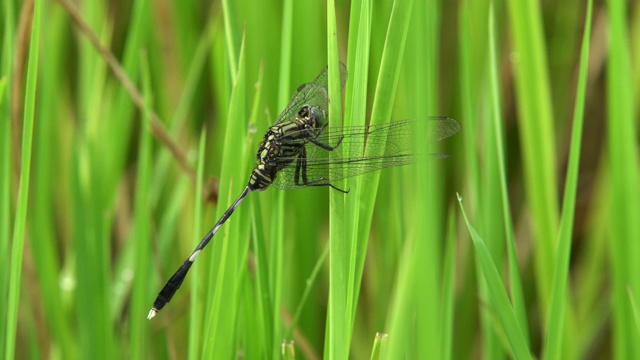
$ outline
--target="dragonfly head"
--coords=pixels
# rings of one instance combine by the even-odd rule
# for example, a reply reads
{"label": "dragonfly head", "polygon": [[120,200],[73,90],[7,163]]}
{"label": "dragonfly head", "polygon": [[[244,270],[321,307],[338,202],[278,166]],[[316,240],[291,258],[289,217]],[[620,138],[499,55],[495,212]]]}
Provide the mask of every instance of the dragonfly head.
{"label": "dragonfly head", "polygon": [[298,118],[306,122],[314,128],[323,128],[326,124],[326,115],[325,111],[318,106],[308,105],[304,105],[299,109],[298,114]]}

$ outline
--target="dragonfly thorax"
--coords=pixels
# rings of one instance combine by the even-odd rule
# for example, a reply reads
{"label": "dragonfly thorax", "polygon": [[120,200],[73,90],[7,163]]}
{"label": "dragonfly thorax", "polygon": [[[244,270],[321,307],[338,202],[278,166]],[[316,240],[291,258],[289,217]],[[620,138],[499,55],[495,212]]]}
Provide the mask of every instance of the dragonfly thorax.
{"label": "dragonfly thorax", "polygon": [[248,186],[253,190],[264,190],[274,181],[278,171],[287,166],[297,159],[304,150],[305,144],[319,135],[324,127],[326,117],[324,111],[318,107],[309,105],[304,105],[300,107],[294,120],[278,122],[269,128],[260,144],[256,157],[258,162],[252,173]]}

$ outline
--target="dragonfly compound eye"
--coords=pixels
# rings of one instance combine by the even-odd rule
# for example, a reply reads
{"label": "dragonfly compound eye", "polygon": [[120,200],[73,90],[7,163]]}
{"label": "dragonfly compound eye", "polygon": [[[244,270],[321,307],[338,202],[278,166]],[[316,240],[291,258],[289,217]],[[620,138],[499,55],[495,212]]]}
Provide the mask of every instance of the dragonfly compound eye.
{"label": "dragonfly compound eye", "polygon": [[299,118],[305,121],[310,125],[316,128],[321,128],[325,126],[326,122],[326,117],[325,112],[320,107],[316,106],[305,105],[298,111]]}

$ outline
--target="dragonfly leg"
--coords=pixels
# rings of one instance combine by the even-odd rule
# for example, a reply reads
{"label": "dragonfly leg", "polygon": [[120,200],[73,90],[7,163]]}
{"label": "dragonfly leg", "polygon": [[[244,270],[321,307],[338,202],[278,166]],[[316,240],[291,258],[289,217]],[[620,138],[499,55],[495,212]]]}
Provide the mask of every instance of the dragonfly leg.
{"label": "dragonfly leg", "polygon": [[302,150],[298,156],[294,173],[294,182],[296,186],[329,186],[332,188],[345,194],[349,192],[349,190],[343,190],[333,185],[325,178],[321,178],[309,181],[307,175],[307,167],[306,148],[302,148]]}
{"label": "dragonfly leg", "polygon": [[[344,139],[344,135],[341,137],[335,146],[332,146],[328,144],[326,144],[316,139],[318,135],[315,136],[310,136],[309,135],[308,140],[314,144],[326,150],[331,151],[335,150],[341,143]],[[307,129],[310,133],[315,135],[315,133],[311,131],[310,127],[309,129]]]}
{"label": "dragonfly leg", "polygon": [[348,194],[350,190],[344,190],[337,187],[329,183],[328,185],[335,190],[336,190],[345,194]]}
{"label": "dragonfly leg", "polygon": [[331,146],[327,144],[325,144],[319,141],[314,138],[309,138],[309,141],[318,146],[326,150],[331,151],[335,150],[341,143],[344,137],[345,136],[341,137],[337,144],[335,146]]}
{"label": "dragonfly leg", "polygon": [[307,186],[329,186],[335,190],[336,190],[345,194],[348,194],[350,190],[344,190],[339,188],[328,182],[322,182],[322,181],[327,179],[322,178],[308,183],[304,185]]}
{"label": "dragonfly leg", "polygon": [[[294,177],[294,183],[297,185],[305,185],[308,183],[307,174],[306,152],[306,148],[302,147],[302,150],[298,156],[296,162]],[[300,183],[300,176],[302,176],[302,183]]]}

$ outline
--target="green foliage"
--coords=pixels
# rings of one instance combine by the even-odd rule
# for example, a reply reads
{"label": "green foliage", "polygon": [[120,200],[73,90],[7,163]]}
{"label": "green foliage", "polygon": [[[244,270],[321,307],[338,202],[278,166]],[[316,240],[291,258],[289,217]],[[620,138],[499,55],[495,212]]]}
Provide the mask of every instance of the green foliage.
{"label": "green foliage", "polygon": [[[118,358],[358,358],[387,359],[410,358],[639,358],[640,354],[638,317],[640,224],[637,100],[640,83],[638,5],[620,0],[604,2],[440,1],[320,1],[124,2],[59,0],[54,2],[6,0],[0,12],[0,286],[0,352],[7,358],[113,359]],[[372,173],[335,184],[350,191],[346,194],[324,188],[250,193],[201,254],[175,298],[150,322],[145,318],[159,289],[246,185],[260,140],[298,86],[329,65],[330,125],[357,125],[442,114],[459,120],[462,132],[440,143],[425,143],[425,133],[416,130],[420,153],[451,153],[451,158]],[[339,62],[346,64],[350,76],[340,97]],[[457,205],[456,192],[463,198],[464,212]]]}

